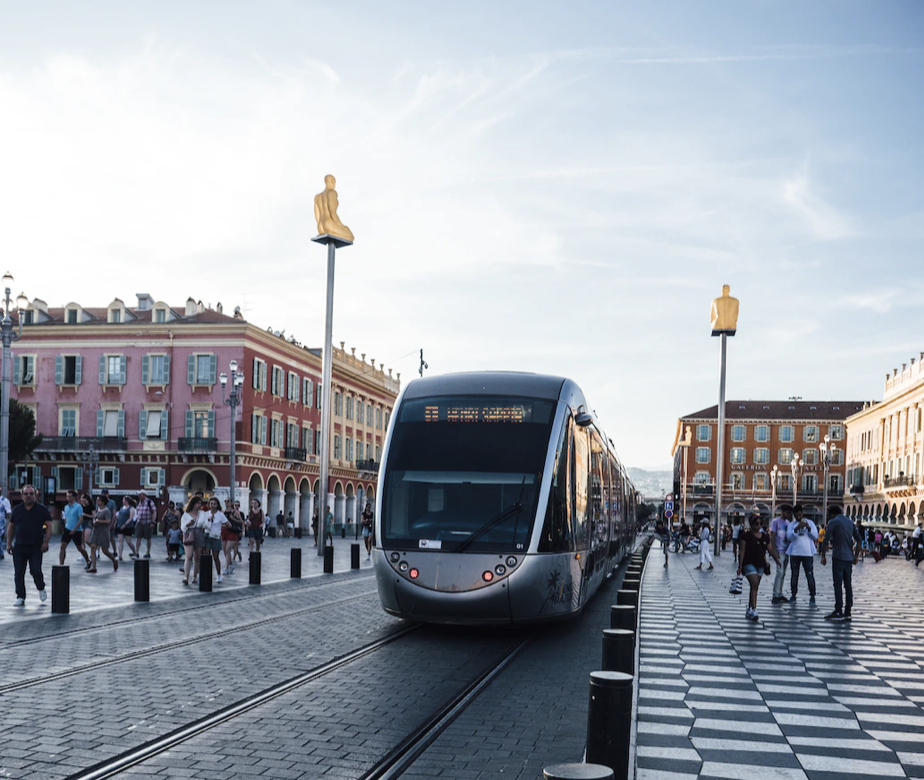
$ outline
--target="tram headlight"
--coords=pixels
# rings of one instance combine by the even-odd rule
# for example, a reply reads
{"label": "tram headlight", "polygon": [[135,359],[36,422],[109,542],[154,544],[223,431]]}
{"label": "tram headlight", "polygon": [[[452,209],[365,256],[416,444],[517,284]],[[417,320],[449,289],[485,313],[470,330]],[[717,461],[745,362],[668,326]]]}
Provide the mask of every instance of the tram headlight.
{"label": "tram headlight", "polygon": [[517,564],[517,558],[513,556],[508,556],[506,560],[506,565],[511,568],[515,567]]}
{"label": "tram headlight", "polygon": [[483,572],[482,579],[486,582],[490,582],[494,579],[494,575],[492,571],[488,570]]}
{"label": "tram headlight", "polygon": [[401,562],[398,567],[401,572],[405,572],[409,569],[409,565],[407,561],[401,561]]}
{"label": "tram headlight", "polygon": [[501,576],[506,573],[506,568],[503,564],[498,564],[495,568],[495,573],[499,576]]}
{"label": "tram headlight", "polygon": [[392,563],[397,563],[400,559],[400,554],[397,552],[392,552],[390,556]]}

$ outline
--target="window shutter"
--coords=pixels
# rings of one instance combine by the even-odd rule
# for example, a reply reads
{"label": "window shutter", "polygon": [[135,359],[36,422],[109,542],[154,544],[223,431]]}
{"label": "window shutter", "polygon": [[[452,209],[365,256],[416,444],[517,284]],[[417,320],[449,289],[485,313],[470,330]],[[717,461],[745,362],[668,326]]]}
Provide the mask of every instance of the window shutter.
{"label": "window shutter", "polygon": [[125,414],[124,410],[119,410],[118,415],[117,431],[117,435],[120,439],[125,437]]}
{"label": "window shutter", "polygon": [[82,382],[82,356],[77,355],[75,359],[75,384],[79,386]]}
{"label": "window shutter", "polygon": [[21,382],[21,361],[18,355],[13,355],[13,384],[19,385]]}
{"label": "window shutter", "polygon": [[139,411],[139,434],[138,438],[142,440],[146,439],[147,420],[148,412],[143,409]]}
{"label": "window shutter", "polygon": [[207,435],[208,438],[212,438],[215,437],[215,411],[208,411],[207,424],[208,428]]}
{"label": "window shutter", "polygon": [[63,356],[58,354],[55,358],[55,385],[63,385]]}
{"label": "window shutter", "polygon": [[97,410],[97,428],[96,437],[103,437],[104,433],[105,414],[103,410]]}
{"label": "window shutter", "polygon": [[75,467],[75,479],[74,483],[76,491],[83,489],[83,467]]}
{"label": "window shutter", "polygon": [[256,358],[253,359],[252,376],[252,385],[253,389],[259,389],[259,360]]}
{"label": "window shutter", "polygon": [[195,385],[196,375],[195,371],[196,367],[196,356],[193,354],[189,354],[187,361],[187,381],[189,385]]}
{"label": "window shutter", "polygon": [[267,365],[264,361],[260,366],[260,390],[264,392],[267,388]]}
{"label": "window shutter", "polygon": [[185,415],[185,438],[193,438],[194,420],[194,415],[192,410],[186,410]]}
{"label": "window shutter", "polygon": [[119,486],[120,482],[120,468],[113,468],[114,476],[113,482],[114,486]]}
{"label": "window shutter", "polygon": [[169,416],[169,409],[163,409],[161,416],[161,439],[166,441],[170,439]]}
{"label": "window shutter", "polygon": [[267,421],[265,416],[261,416],[260,421],[260,443],[265,446],[267,442]]}
{"label": "window shutter", "polygon": [[119,373],[118,384],[123,385],[126,383],[127,365],[127,357],[123,354],[120,358],[120,368]]}
{"label": "window shutter", "polygon": [[163,374],[164,372],[163,380],[164,384],[170,384],[170,365],[171,359],[170,355],[165,355],[163,362]]}
{"label": "window shutter", "polygon": [[141,486],[144,487],[148,484],[147,474],[147,468],[143,466],[140,470],[140,474]]}
{"label": "window shutter", "polygon": [[106,359],[105,355],[100,355],[98,364],[99,368],[99,385],[106,385]]}
{"label": "window shutter", "polygon": [[258,415],[252,412],[251,417],[251,443],[257,443],[257,438]]}
{"label": "window shutter", "polygon": [[213,354],[210,357],[209,382],[210,385],[214,385],[216,383],[217,373],[217,355]]}
{"label": "window shutter", "polygon": [[150,375],[150,358],[147,354],[142,357],[142,385],[149,385]]}
{"label": "window shutter", "polygon": [[294,377],[295,381],[295,386],[294,390],[295,396],[294,400],[297,402],[301,402],[301,389],[299,381],[299,378],[296,374]]}

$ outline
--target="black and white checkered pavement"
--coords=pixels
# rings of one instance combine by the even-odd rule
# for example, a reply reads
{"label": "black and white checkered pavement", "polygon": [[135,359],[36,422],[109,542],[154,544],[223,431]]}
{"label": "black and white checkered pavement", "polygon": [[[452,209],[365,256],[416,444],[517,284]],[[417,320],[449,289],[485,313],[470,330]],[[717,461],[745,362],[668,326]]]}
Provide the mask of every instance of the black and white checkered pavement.
{"label": "black and white checkered pavement", "polygon": [[803,575],[798,605],[771,605],[772,578],[762,581],[758,623],[745,619],[748,585],[741,596],[728,594],[733,562],[730,551],[717,559],[715,571],[694,571],[699,556],[673,555],[666,570],[656,542],[644,574],[641,598],[637,760],[637,780],[691,780],[695,778],[732,778],[736,780],[846,780],[881,777],[924,777],[924,571],[901,559],[859,563],[854,569],[854,620],[848,623],[823,620],[834,607],[831,569],[814,560],[819,604],[811,608]]}

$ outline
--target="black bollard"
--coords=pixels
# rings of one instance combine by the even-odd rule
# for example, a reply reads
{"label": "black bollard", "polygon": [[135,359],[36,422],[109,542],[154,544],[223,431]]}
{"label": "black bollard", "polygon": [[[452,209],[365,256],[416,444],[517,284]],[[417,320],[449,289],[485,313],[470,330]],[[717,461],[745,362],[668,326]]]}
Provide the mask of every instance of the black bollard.
{"label": "black bollard", "polygon": [[212,592],[212,584],[213,564],[212,555],[209,553],[200,554],[199,560],[200,564],[199,569],[199,592]]}
{"label": "black bollard", "polygon": [[618,629],[604,629],[603,634],[602,669],[606,671],[616,671],[631,675],[635,674],[635,634],[634,630]]}
{"label": "black bollard", "polygon": [[302,552],[301,548],[292,548],[290,551],[290,578],[301,578],[302,574]]}
{"label": "black bollard", "polygon": [[300,525],[295,528],[295,538],[299,539],[303,539],[303,534],[301,526]]}
{"label": "black bollard", "polygon": [[344,539],[346,538],[346,523],[344,523],[341,527],[341,538]]}
{"label": "black bollard", "polygon": [[622,584],[623,589],[629,590],[633,590],[638,591],[640,588],[640,580],[627,577],[625,577]]}
{"label": "black bollard", "polygon": [[586,762],[606,765],[613,770],[615,780],[626,780],[629,772],[629,748],[632,717],[633,676],[620,672],[596,671],[590,674],[588,721],[586,752]]}
{"label": "black bollard", "polygon": [[553,765],[543,769],[543,780],[613,780],[614,774],[612,770],[607,767],[596,764],[573,763]]}
{"label": "black bollard", "polygon": [[610,622],[611,629],[622,629],[635,630],[637,623],[637,612],[634,606],[626,604],[619,604],[615,605],[611,605]]}
{"label": "black bollard", "polygon": [[66,566],[52,565],[52,580],[51,609],[52,613],[61,614],[69,614],[69,575],[70,567]]}
{"label": "black bollard", "polygon": [[249,585],[261,585],[261,563],[262,553],[254,551],[250,553],[249,560]]}
{"label": "black bollard", "polygon": [[150,602],[150,559],[136,559],[134,562],[134,600],[137,602]]}
{"label": "black bollard", "polygon": [[622,589],[617,591],[617,604],[627,604],[632,606],[638,611],[638,603],[639,591],[633,590]]}
{"label": "black bollard", "polygon": [[351,546],[351,569],[356,570],[360,569],[360,545],[354,542]]}
{"label": "black bollard", "polygon": [[334,550],[332,545],[328,545],[324,547],[323,562],[323,570],[325,574],[332,574],[334,569]]}

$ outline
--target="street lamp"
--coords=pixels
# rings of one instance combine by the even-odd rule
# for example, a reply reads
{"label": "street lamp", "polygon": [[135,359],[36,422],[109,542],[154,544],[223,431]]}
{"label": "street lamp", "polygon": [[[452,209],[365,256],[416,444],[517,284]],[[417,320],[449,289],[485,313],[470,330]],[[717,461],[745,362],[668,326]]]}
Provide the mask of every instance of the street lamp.
{"label": "street lamp", "polygon": [[235,473],[236,459],[236,410],[242,399],[242,389],[244,377],[243,371],[238,371],[238,365],[236,360],[231,360],[229,364],[231,387],[229,395],[225,398],[225,390],[229,380],[229,375],[223,372],[218,376],[222,389],[222,399],[224,404],[230,407],[231,414],[230,433],[230,455],[229,460],[230,482],[230,499],[233,507],[235,499],[236,477]]}
{"label": "street lamp", "polygon": [[11,376],[11,344],[22,338],[23,318],[22,312],[28,305],[28,300],[22,292],[15,301],[19,310],[18,323],[18,332],[14,333],[12,320],[10,316],[11,300],[11,289],[14,279],[8,271],[2,278],[5,294],[3,317],[0,321],[0,336],[2,336],[2,367],[0,367],[0,417],[0,495],[7,495],[9,468],[9,407]]}
{"label": "street lamp", "polygon": [[805,464],[798,454],[794,454],[791,462],[791,466],[793,482],[793,506],[798,502],[798,481],[802,473],[802,466]]}
{"label": "street lamp", "polygon": [[99,460],[99,455],[96,451],[92,443],[88,446],[88,451],[81,455],[81,459],[88,476],[88,492],[92,497],[93,489],[94,477],[96,473]]}
{"label": "street lamp", "polygon": [[826,522],[827,516],[828,480],[828,475],[829,467],[833,459],[834,454],[837,448],[835,443],[830,441],[830,435],[825,435],[823,443],[818,444],[822,459],[824,476],[822,522]]}
{"label": "street lamp", "polygon": [[[688,481],[687,470],[688,450],[692,443],[692,431],[690,426],[686,426],[684,439],[679,443],[683,450],[683,475],[682,498],[682,516],[685,523],[687,515],[686,509],[687,507],[687,487]],[[720,530],[716,525],[716,531]]]}
{"label": "street lamp", "polygon": [[779,469],[777,465],[774,465],[771,471],[771,477],[772,481],[771,486],[772,491],[771,504],[771,515],[774,519],[776,516],[775,506],[776,502],[777,480],[779,475]]}

